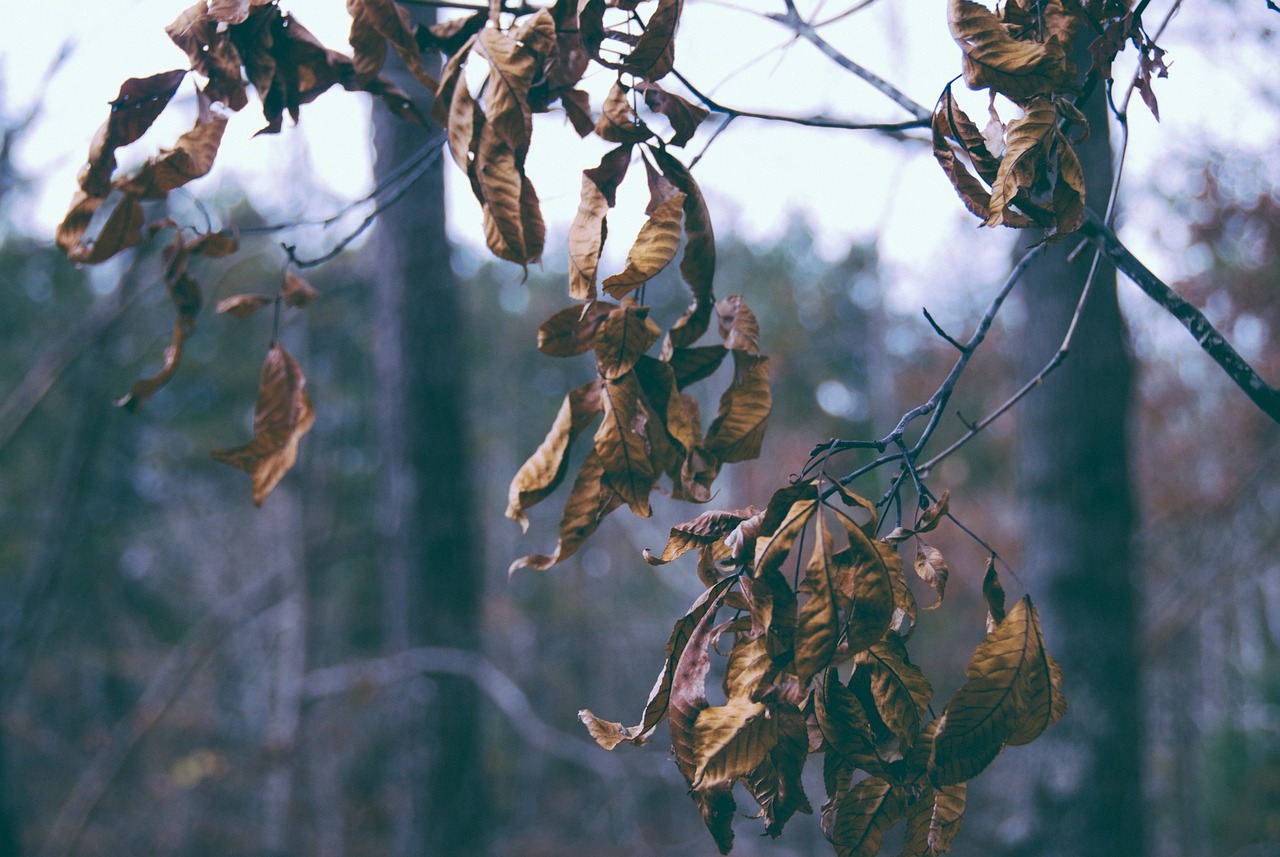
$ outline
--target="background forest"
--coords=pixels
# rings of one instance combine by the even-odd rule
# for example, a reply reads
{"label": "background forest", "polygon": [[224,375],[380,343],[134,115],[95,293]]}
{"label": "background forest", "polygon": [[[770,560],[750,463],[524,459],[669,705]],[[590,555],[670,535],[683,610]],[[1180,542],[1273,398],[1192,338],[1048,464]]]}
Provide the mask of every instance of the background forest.
{"label": "background forest", "polygon": [[[109,406],[138,377],[151,373],[173,322],[156,248],[94,270],[75,267],[25,220],[41,177],[22,172],[12,152],[58,105],[37,103],[32,117],[0,98],[0,766],[0,854],[386,855],[412,852],[404,783],[423,777],[442,747],[432,713],[458,695],[478,694],[480,752],[456,822],[484,829],[483,852],[498,855],[702,855],[712,846],[661,741],[603,753],[577,722],[579,707],[619,717],[642,702],[672,624],[703,588],[684,565],[648,567],[640,551],[663,547],[669,525],[692,516],[688,506],[656,497],[653,518],[610,517],[581,552],[547,573],[506,574],[511,559],[544,547],[558,510],[535,508],[530,537],[501,516],[511,476],[542,438],[566,390],[588,379],[592,367],[529,354],[540,322],[562,306],[567,260],[553,252],[527,276],[460,241],[449,259],[460,303],[458,399],[467,419],[464,484],[445,480],[432,492],[454,503],[482,553],[481,631],[471,650],[418,647],[419,662],[386,656],[401,635],[379,546],[395,537],[382,505],[388,439],[376,392],[403,381],[379,351],[378,237],[307,274],[322,298],[284,321],[289,350],[305,365],[318,416],[295,469],[259,510],[249,504],[244,476],[207,457],[249,422],[259,362],[225,357],[261,351],[263,328],[211,315],[189,345],[181,375],[136,415]],[[1151,857],[1275,853],[1280,841],[1280,433],[1184,338],[1135,301],[1125,303],[1136,376],[1128,417],[1140,617],[1141,796]],[[875,435],[934,390],[955,356],[901,293],[919,294],[943,329],[966,329],[986,299],[949,283],[904,283],[870,238],[834,253],[800,214],[767,241],[719,232],[718,295],[745,294],[765,326],[775,405],[764,457],[725,470],[714,505],[734,507],[784,484],[819,440]],[[1273,332],[1280,324],[1280,174],[1248,139],[1236,150],[1217,147],[1167,154],[1169,180],[1140,187],[1146,251],[1173,259],[1177,291],[1202,308],[1268,380],[1280,378]],[[1021,570],[1030,526],[1018,490],[1021,407],[942,464],[934,478],[951,492],[966,524]],[[981,615],[985,551],[956,527],[935,535],[952,568],[947,610],[921,621],[912,653],[933,676],[940,699],[959,686],[980,626],[954,617]],[[1037,854],[1016,755],[1049,751],[1015,747],[974,785],[955,855]],[[1025,380],[1020,348],[1036,331],[1016,291],[952,405],[968,419],[990,412]],[[269,243],[201,273],[209,301],[279,277],[279,252]],[[799,819],[778,842],[741,830],[735,854],[830,854],[816,823]],[[247,229],[272,222],[271,206],[228,180],[217,192],[232,221]],[[654,315],[678,316],[685,302],[672,269],[653,282]],[[959,246],[941,254],[968,284],[996,282]],[[1262,90],[1258,110],[1280,111],[1274,92]],[[821,795],[821,771],[809,767],[806,790]],[[1247,34],[1274,48],[1274,29]],[[315,191],[320,211],[342,203]]]}

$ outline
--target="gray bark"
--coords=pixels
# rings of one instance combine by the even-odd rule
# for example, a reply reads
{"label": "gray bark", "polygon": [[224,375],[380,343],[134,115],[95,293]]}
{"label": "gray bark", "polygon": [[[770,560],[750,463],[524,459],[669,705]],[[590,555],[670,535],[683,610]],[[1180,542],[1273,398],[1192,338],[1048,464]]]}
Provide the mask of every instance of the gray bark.
{"label": "gray bark", "polygon": [[[479,641],[481,579],[469,515],[469,459],[464,401],[465,340],[462,308],[451,266],[445,231],[442,161],[437,161],[408,196],[379,216],[370,272],[375,284],[378,441],[382,458],[378,516],[381,522],[384,650],[391,653],[422,644],[475,648]],[[447,677],[406,688],[402,722],[390,787],[399,807],[394,854],[442,856],[478,854],[483,814],[477,695],[472,681]],[[434,133],[393,118],[379,107],[375,109],[376,177],[382,178],[420,152]]]}
{"label": "gray bark", "polygon": [[[996,835],[1000,853],[1023,855],[1143,855],[1144,849],[1138,610],[1131,540],[1135,524],[1126,440],[1133,374],[1124,324],[1117,305],[1115,271],[1103,261],[1065,364],[1022,404],[1017,480],[1024,511],[1024,553],[1019,571],[1040,608],[1048,646],[1061,663],[1070,713],[1031,748],[1012,748],[1008,765],[993,772],[993,786],[1012,796],[1009,818]],[[1073,263],[1067,260],[1076,243],[1068,239],[1050,248],[1027,275],[1023,295],[1026,314],[1019,365],[1022,376],[1032,376],[1051,358],[1070,322],[1092,261],[1093,252],[1082,252]],[[1089,205],[1102,212],[1112,179],[1104,97],[1100,90],[1087,103],[1092,135],[1078,150],[1085,169]]]}

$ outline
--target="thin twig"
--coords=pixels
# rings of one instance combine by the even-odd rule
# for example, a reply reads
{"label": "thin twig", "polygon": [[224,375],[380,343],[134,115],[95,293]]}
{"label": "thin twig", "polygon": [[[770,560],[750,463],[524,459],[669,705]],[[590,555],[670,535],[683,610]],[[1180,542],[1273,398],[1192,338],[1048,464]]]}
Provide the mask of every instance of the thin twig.
{"label": "thin twig", "polygon": [[823,20],[812,25],[814,29],[822,28],[851,16],[859,12],[873,4],[877,0],[862,0],[848,9],[829,18]]}

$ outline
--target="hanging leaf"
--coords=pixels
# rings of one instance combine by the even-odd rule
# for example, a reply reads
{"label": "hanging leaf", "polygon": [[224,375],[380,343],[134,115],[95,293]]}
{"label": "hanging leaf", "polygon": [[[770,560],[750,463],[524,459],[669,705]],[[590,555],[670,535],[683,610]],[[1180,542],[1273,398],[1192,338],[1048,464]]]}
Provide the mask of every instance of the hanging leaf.
{"label": "hanging leaf", "polygon": [[759,343],[760,336],[758,323],[754,314],[740,295],[732,295],[720,301],[715,305],[719,324],[719,333],[724,343],[724,347],[732,351],[741,351],[753,356],[760,356]]}
{"label": "hanging leaf", "polygon": [[904,747],[909,747],[919,734],[921,723],[928,710],[932,697],[932,688],[920,669],[909,662],[905,646],[896,635],[891,634],[854,657],[859,669],[867,671],[871,690],[880,716]]}
{"label": "hanging leaf", "polygon": [[665,90],[657,84],[641,80],[635,87],[644,95],[646,105],[653,111],[666,116],[675,133],[668,144],[683,147],[692,139],[698,126],[707,118],[709,112],[701,106],[693,104],[681,97]]}
{"label": "hanging leaf", "polygon": [[73,263],[96,264],[141,243],[145,216],[138,198],[115,192],[105,198],[93,197],[80,190],[74,197],[68,212],[56,232],[56,242]]}
{"label": "hanging leaf", "polygon": [[658,6],[646,24],[643,33],[630,53],[624,57],[620,65],[621,69],[649,81],[656,82],[672,70],[674,59],[674,39],[684,0],[658,0]]}
{"label": "hanging leaf", "polygon": [[915,523],[914,532],[918,534],[932,531],[942,519],[949,514],[949,507],[950,495],[949,490],[945,490],[936,502],[923,510]]}
{"label": "hanging leaf", "polygon": [[415,34],[416,28],[407,10],[391,0],[348,0],[348,11],[352,14],[353,23],[358,16],[383,38],[395,51],[410,73],[429,90],[435,91],[440,84],[425,68]]}
{"label": "hanging leaf", "polygon": [[985,6],[968,0],[949,0],[948,19],[952,35],[964,53],[964,73],[966,84],[973,89],[990,88],[1018,103],[1023,103],[1036,96],[1077,91],[1077,70],[1067,56],[1064,44],[1054,36],[1042,41],[1029,40],[1019,41],[1012,37],[1000,19]]}
{"label": "hanging leaf", "polygon": [[596,281],[600,255],[607,233],[606,215],[616,200],[616,189],[624,178],[631,159],[631,147],[623,145],[603,155],[598,167],[584,171],[579,208],[570,229],[568,238],[570,282],[569,289],[571,298],[584,301],[593,300],[596,295]]}
{"label": "hanging leaf", "polygon": [[584,459],[565,505],[559,525],[559,540],[552,554],[530,554],[515,560],[509,568],[509,577],[524,568],[544,571],[574,554],[582,544],[598,527],[603,518],[619,507],[622,502],[615,492],[603,484],[604,467],[598,453],[593,449]]}
{"label": "hanging leaf", "polygon": [[838,799],[830,816],[830,823],[825,833],[834,846],[838,857],[873,857],[879,852],[885,833],[904,816],[907,804],[906,795],[883,780],[872,776],[856,784]]}
{"label": "hanging leaf", "polygon": [[692,787],[699,790],[714,784],[731,785],[739,778],[749,774],[763,763],[777,742],[776,722],[769,714],[766,705],[738,695],[724,705],[710,707],[700,712],[694,724],[695,769]]}
{"label": "hanging leaf", "polygon": [[1026,195],[1043,194],[1048,187],[1037,187],[1037,182],[1048,183],[1049,146],[1056,137],[1058,112],[1049,99],[1036,99],[1027,105],[1024,115],[1008,123],[1006,148],[991,194],[990,210],[985,225],[994,226],[1003,223],[1005,210],[1021,193]]}
{"label": "hanging leaf", "polygon": [[1034,738],[1066,710],[1060,692],[1053,687],[1050,660],[1044,648],[1038,618],[1028,596],[1022,599],[976,649],[967,670],[968,680],[947,705],[937,729],[929,773],[935,785],[944,786],[967,781],[988,766],[1005,744],[1015,737],[1024,742]]}
{"label": "hanging leaf", "polygon": [[772,401],[766,357],[752,357],[741,351],[734,351],[735,378],[721,398],[719,412],[708,429],[705,444],[707,451],[725,463],[750,460],[759,456],[771,409]]}
{"label": "hanging leaf", "polygon": [[668,361],[674,375],[677,386],[682,389],[713,374],[719,367],[728,353],[728,349],[721,345],[712,345],[692,348],[674,348]]}
{"label": "hanging leaf", "polygon": [[295,359],[278,344],[273,344],[263,365],[255,414],[253,439],[243,446],[212,451],[213,458],[251,474],[253,478],[253,501],[259,506],[296,462],[300,440],[313,426],[315,418],[314,410],[305,390],[305,378]]}
{"label": "hanging leaf", "polygon": [[283,277],[281,296],[286,305],[295,308],[305,308],[319,296],[319,292],[300,276],[290,271],[286,271]]}
{"label": "hanging leaf", "polygon": [[995,557],[993,554],[989,559],[985,573],[982,588],[984,599],[988,607],[987,628],[987,633],[991,634],[1004,619],[1006,615],[1005,604],[1006,595],[995,567]]}
{"label": "hanging leaf", "polygon": [[[826,743],[828,761],[850,776],[858,769],[874,774],[883,772],[883,766],[879,757],[866,711],[854,693],[840,681],[836,670],[829,669],[814,694],[816,720],[823,739]],[[833,804],[844,789],[828,784],[828,794]],[[825,817],[830,814],[824,808],[824,828],[830,829]]]}
{"label": "hanging leaf", "polygon": [[647,548],[642,552],[646,563],[654,566],[668,563],[690,551],[720,542],[744,521],[758,513],[754,508],[729,511],[715,510],[702,513],[692,520],[671,528],[668,540],[660,555],[655,555]]}
{"label": "hanging leaf", "polygon": [[794,670],[801,685],[806,687],[811,679],[829,666],[835,653],[844,617],[848,615],[851,608],[848,598],[839,589],[839,582],[844,573],[838,566],[833,547],[833,539],[822,514],[814,516],[816,543],[805,573],[805,588],[809,598],[799,607]]}
{"label": "hanging leaf", "polygon": [[665,177],[685,194],[684,211],[685,248],[680,267],[681,274],[693,294],[693,302],[683,316],[671,327],[669,335],[671,344],[677,348],[690,346],[705,333],[708,327],[713,306],[713,284],[716,262],[714,234],[708,208],[697,184],[685,166],[662,149],[649,148],[653,157]]}
{"label": "hanging leaf", "polygon": [[638,517],[648,517],[651,513],[648,497],[658,477],[651,461],[648,436],[650,431],[648,411],[639,399],[638,383],[633,373],[602,383],[603,420],[595,435],[595,448],[603,469],[602,480]]}
{"label": "hanging leaf", "polygon": [[219,25],[225,23],[202,0],[186,10],[165,29],[172,42],[185,52],[194,71],[209,80],[201,91],[205,97],[225,105],[235,112],[243,109],[248,104],[247,83],[241,73],[242,59],[239,51],[232,41],[230,28]]}
{"label": "hanging leaf", "polygon": [[708,614],[713,615],[736,580],[732,578],[725,578],[704,592],[685,615],[675,625],[668,641],[664,665],[650,694],[640,724],[628,728],[619,723],[601,720],[587,708],[579,712],[579,718],[587,728],[593,739],[605,749],[610,751],[623,742],[640,746],[646,743],[659,723],[666,717],[675,669],[694,633]]}
{"label": "hanging leaf", "polygon": [[553,492],[563,480],[568,468],[568,452],[577,436],[587,427],[602,410],[600,381],[596,379],[571,391],[567,394],[548,434],[539,447],[521,467],[513,479],[509,489],[506,517],[519,523],[523,532],[528,530],[527,510]]}
{"label": "hanging leaf", "polygon": [[620,82],[615,82],[604,101],[601,115],[595,127],[596,134],[608,142],[623,144],[634,144],[643,142],[653,136],[653,132],[636,116],[627,95],[630,89]]}
{"label": "hanging leaf", "polygon": [[165,348],[163,368],[153,376],[136,381],[131,388],[129,393],[115,402],[115,406],[134,412],[172,379],[180,363],[184,343],[187,335],[181,320],[175,321],[171,344]]}
{"label": "hanging leaf", "polygon": [[847,625],[845,644],[849,653],[855,654],[880,641],[890,629],[894,614],[895,596],[891,568],[878,544],[870,539],[854,521],[839,515],[849,537],[849,545],[837,555],[837,561],[849,568],[849,580],[841,588],[854,604]]}
{"label": "hanging leaf", "polygon": [[613,298],[621,298],[642,285],[666,268],[673,259],[680,246],[682,213],[684,194],[676,192],[662,202],[651,201],[648,219],[642,226],[628,255],[627,266],[623,272],[609,277],[603,283],[604,290]]}
{"label": "hanging leaf", "polygon": [[165,198],[169,192],[207,174],[212,167],[227,123],[226,116],[210,114],[202,103],[201,115],[193,128],[179,137],[173,149],[163,150],[144,164],[137,174],[119,183],[119,187],[125,192],[139,198],[153,200]]}
{"label": "hanging leaf", "polygon": [[929,610],[935,609],[942,604],[947,580],[950,572],[949,566],[940,551],[929,545],[921,539],[917,539],[917,551],[915,561],[915,569],[918,576],[934,590],[937,595],[937,600],[924,609]]}
{"label": "hanging leaf", "polygon": [[274,299],[266,295],[249,293],[234,295],[219,301],[215,308],[215,312],[219,314],[228,314],[238,319],[247,319],[258,310],[273,303]]}
{"label": "hanging leaf", "polygon": [[592,349],[600,323],[618,306],[609,302],[592,300],[585,304],[576,304],[558,311],[539,327],[537,348],[543,353],[555,357],[576,356]]}
{"label": "hanging leaf", "polygon": [[661,337],[661,331],[649,316],[649,308],[627,305],[613,310],[601,321],[597,329],[594,346],[600,377],[610,380],[616,380],[631,372],[639,358]]}

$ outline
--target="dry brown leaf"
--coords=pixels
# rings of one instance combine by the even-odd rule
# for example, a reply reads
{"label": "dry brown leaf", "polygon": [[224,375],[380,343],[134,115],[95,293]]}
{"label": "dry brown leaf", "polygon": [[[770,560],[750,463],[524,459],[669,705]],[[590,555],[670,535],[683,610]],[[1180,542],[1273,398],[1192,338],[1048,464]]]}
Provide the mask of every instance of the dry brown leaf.
{"label": "dry brown leaf", "polygon": [[114,406],[133,411],[140,407],[173,377],[179,365],[186,336],[184,325],[179,321],[175,321],[171,344],[165,348],[163,368],[156,375],[136,381],[128,394],[116,401]]}
{"label": "dry brown leaf", "polygon": [[274,299],[268,296],[260,294],[247,293],[230,296],[220,301],[215,308],[215,312],[219,314],[228,314],[238,319],[247,319],[258,310],[273,303]]}
{"label": "dry brown leaf", "polygon": [[628,98],[629,88],[617,81],[610,90],[603,104],[601,115],[596,125],[595,130],[598,136],[607,141],[622,144],[635,144],[643,142],[653,136],[652,132],[635,114]]}
{"label": "dry brown leaf", "polygon": [[259,506],[296,462],[300,439],[312,428],[315,418],[313,406],[305,391],[305,378],[295,359],[278,342],[270,348],[262,369],[254,423],[254,437],[250,442],[239,447],[211,451],[215,459],[251,474],[253,478],[253,502]]}
{"label": "dry brown leaf", "polygon": [[685,194],[684,209],[684,227],[686,243],[680,266],[682,276],[691,289],[693,301],[686,313],[671,327],[669,335],[672,347],[690,347],[708,328],[713,307],[713,284],[716,262],[715,240],[709,211],[699,188],[686,167],[662,149],[651,149],[655,161],[666,178]]}
{"label": "dry brown leaf", "polygon": [[998,17],[982,4],[963,0],[949,0],[948,19],[952,35],[964,53],[964,74],[967,85],[974,89],[990,88],[1018,103],[1024,103],[1035,96],[1077,92],[1076,67],[1067,56],[1063,43],[1053,36],[1044,41],[1015,40]]}
{"label": "dry brown leaf", "polygon": [[616,190],[624,178],[631,160],[631,147],[623,145],[605,154],[596,168],[584,170],[579,208],[569,232],[568,241],[570,268],[570,294],[574,299],[587,301],[596,297],[596,281],[600,256],[607,233],[606,213],[616,200]]}
{"label": "dry brown leaf", "polygon": [[668,92],[655,83],[640,81],[635,88],[643,94],[647,106],[652,110],[665,116],[671,124],[674,132],[669,144],[683,147],[692,139],[698,127],[710,113],[701,106],[693,104],[678,95]]}
{"label": "dry brown leaf", "polygon": [[300,276],[291,271],[286,271],[283,277],[283,281],[280,294],[286,306],[296,308],[305,308],[319,296],[319,292]]}
{"label": "dry brown leaf", "polygon": [[227,123],[226,116],[208,113],[207,104],[201,103],[201,114],[193,128],[179,137],[173,149],[165,150],[147,161],[134,176],[116,182],[117,186],[125,192],[141,199],[154,200],[165,198],[169,192],[207,174],[212,167]]}
{"label": "dry brown leaf", "polygon": [[638,288],[663,270],[674,258],[680,246],[682,213],[684,194],[678,192],[652,209],[647,220],[642,226],[628,255],[627,266],[623,272],[609,277],[603,282],[603,288],[610,296],[619,299]]}
{"label": "dry brown leaf", "polygon": [[592,300],[584,304],[575,304],[556,312],[539,327],[537,346],[542,353],[556,357],[571,357],[591,350],[600,324],[618,306],[609,302]]}
{"label": "dry brown leaf", "polygon": [[516,559],[509,568],[509,577],[525,567],[543,571],[573,555],[581,545],[598,527],[603,519],[622,504],[617,494],[602,483],[603,465],[599,456],[593,448],[581,464],[563,511],[559,526],[559,542],[550,555],[532,554]]}
{"label": "dry brown leaf", "polygon": [[937,600],[924,609],[930,610],[935,609],[941,605],[943,601],[947,581],[950,571],[949,566],[940,551],[929,545],[921,539],[917,539],[917,550],[914,567],[918,576],[934,590],[937,595]]}
{"label": "dry brown leaf", "polygon": [[510,484],[506,516],[519,523],[523,531],[528,531],[527,510],[553,492],[563,479],[568,469],[567,454],[577,436],[590,424],[601,410],[600,381],[597,379],[568,392],[550,430],[540,446],[520,468]]}
{"label": "dry brown leaf", "polygon": [[684,0],[658,0],[658,5],[646,24],[643,33],[632,50],[623,59],[620,65],[623,70],[655,83],[671,71],[674,60],[674,40]]}
{"label": "dry brown leaf", "polygon": [[640,517],[648,517],[651,513],[649,495],[657,480],[658,474],[651,459],[649,435],[652,430],[649,414],[640,397],[639,385],[633,373],[602,383],[603,420],[595,435],[595,448],[603,469],[602,481],[609,488]]}
{"label": "dry brown leaf", "polygon": [[617,380],[631,371],[640,357],[661,337],[661,331],[649,316],[649,308],[630,305],[625,305],[611,311],[599,324],[594,341],[594,347],[599,373],[604,379]]}
{"label": "dry brown leaf", "polygon": [[742,351],[734,351],[735,378],[721,398],[719,412],[708,429],[704,446],[707,451],[722,462],[729,463],[754,459],[759,456],[771,409],[772,399],[768,376],[768,358],[751,356]]}

